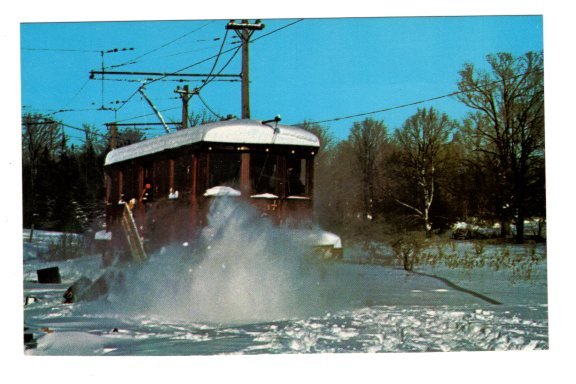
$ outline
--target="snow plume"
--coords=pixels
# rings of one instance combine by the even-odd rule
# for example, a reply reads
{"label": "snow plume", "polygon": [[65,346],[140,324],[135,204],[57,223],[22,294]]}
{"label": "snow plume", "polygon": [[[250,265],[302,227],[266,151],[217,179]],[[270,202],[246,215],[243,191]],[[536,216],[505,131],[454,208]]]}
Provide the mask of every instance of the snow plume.
{"label": "snow plume", "polygon": [[[273,225],[254,208],[234,198],[225,197],[214,199],[209,215],[209,224],[196,244],[188,247],[176,246],[167,247],[154,255],[143,265],[126,271],[125,285],[122,290],[114,290],[110,298],[124,310],[134,311],[139,314],[198,322],[231,324],[300,318],[307,315],[322,314],[339,302],[342,306],[345,295],[337,293],[342,284],[333,273],[334,264],[326,263],[312,255],[305,231],[298,231]],[[349,292],[352,288],[347,284],[341,291]]]}

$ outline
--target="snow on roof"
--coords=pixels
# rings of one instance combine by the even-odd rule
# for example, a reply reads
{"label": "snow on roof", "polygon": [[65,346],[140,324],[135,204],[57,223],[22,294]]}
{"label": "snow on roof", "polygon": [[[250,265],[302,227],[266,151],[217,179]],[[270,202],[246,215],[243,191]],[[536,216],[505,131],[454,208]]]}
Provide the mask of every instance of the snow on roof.
{"label": "snow on roof", "polygon": [[106,157],[105,165],[108,165],[160,152],[166,150],[201,142],[247,144],[293,145],[300,146],[319,147],[319,139],[312,133],[296,126],[279,125],[274,130],[274,125],[263,124],[262,121],[243,119],[245,120],[229,120],[193,127],[112,150]]}

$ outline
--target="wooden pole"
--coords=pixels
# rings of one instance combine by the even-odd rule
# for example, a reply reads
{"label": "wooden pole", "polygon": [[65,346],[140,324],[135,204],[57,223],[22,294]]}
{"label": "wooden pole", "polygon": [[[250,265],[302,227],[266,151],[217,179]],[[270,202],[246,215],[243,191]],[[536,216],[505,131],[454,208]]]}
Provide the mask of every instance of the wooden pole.
{"label": "wooden pole", "polygon": [[188,85],[184,85],[184,93],[181,94],[182,102],[183,103],[182,108],[182,127],[183,129],[188,128],[188,114],[189,116],[188,107],[188,103],[190,99],[189,91],[189,87]]}
{"label": "wooden pole", "polygon": [[110,148],[113,149],[117,148],[117,142],[118,132],[116,123],[110,123],[106,125],[108,125],[110,138]]}
{"label": "wooden pole", "polygon": [[[241,93],[242,101],[242,119],[249,119],[251,115],[250,112],[250,100],[249,87],[250,83],[249,72],[249,41],[251,34],[248,29],[243,29],[241,33],[242,45],[242,89]],[[248,21],[243,20],[243,24]]]}
{"label": "wooden pole", "polygon": [[265,26],[258,20],[254,23],[249,23],[248,20],[244,20],[240,23],[235,23],[233,19],[226,25],[226,29],[230,29],[235,30],[242,43],[242,89],[241,93],[242,99],[242,119],[250,119],[250,102],[249,87],[250,83],[249,72],[249,45],[252,34],[257,30],[262,30]]}

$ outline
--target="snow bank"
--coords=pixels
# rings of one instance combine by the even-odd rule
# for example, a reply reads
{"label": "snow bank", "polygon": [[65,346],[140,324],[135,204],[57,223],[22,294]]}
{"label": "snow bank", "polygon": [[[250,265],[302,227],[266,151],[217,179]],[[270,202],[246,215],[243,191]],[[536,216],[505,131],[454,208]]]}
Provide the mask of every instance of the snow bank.
{"label": "snow bank", "polygon": [[104,355],[117,350],[125,345],[125,340],[109,335],[97,335],[82,331],[65,331],[63,332],[55,331],[38,338],[37,348],[26,351],[28,355],[48,355],[71,356],[85,356]]}

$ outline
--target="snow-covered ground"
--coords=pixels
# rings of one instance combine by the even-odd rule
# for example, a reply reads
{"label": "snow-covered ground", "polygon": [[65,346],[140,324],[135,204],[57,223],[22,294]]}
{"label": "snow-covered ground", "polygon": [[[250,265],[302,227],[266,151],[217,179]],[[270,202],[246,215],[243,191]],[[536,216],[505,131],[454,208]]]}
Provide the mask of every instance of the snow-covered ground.
{"label": "snow-covered ground", "polygon": [[[95,300],[64,304],[63,295],[67,288],[83,276],[93,281],[102,274],[100,255],[96,254],[63,261],[46,261],[36,256],[43,243],[25,245],[23,263],[24,293],[24,325],[35,338],[24,351],[28,355],[208,355],[380,352],[539,350],[549,349],[546,251],[543,245],[509,249],[506,254],[534,258],[529,275],[516,273],[512,268],[495,268],[489,261],[476,267],[421,263],[410,273],[395,265],[384,266],[341,262],[325,262],[311,256],[306,232],[276,227],[235,206],[214,204],[210,217],[210,236],[193,244],[168,246],[155,253],[145,263],[122,267],[122,281],[107,281],[109,288],[106,294]],[[497,248],[478,249],[472,243],[460,242],[449,251],[467,260],[473,252],[488,260],[503,256]],[[60,284],[38,284],[36,270],[58,266],[62,280]],[[345,250],[345,260],[361,260],[364,256],[359,249]],[[38,233],[38,239],[58,235]],[[449,252],[436,248],[437,253]]]}
{"label": "snow-covered ground", "polygon": [[[397,267],[335,263],[319,263],[290,248],[291,239],[273,238],[286,233],[260,232],[243,221],[228,224],[224,237],[202,250],[179,246],[169,247],[153,255],[145,264],[126,268],[124,284],[111,287],[108,294],[95,301],[63,304],[63,295],[67,287],[82,276],[94,279],[102,273],[99,254],[60,262],[45,262],[33,257],[31,250],[24,262],[24,299],[30,298],[24,308],[24,323],[35,336],[36,345],[24,352],[29,355],[190,355],[367,352],[540,350],[549,349],[546,262],[539,262],[529,280],[513,280],[511,270],[495,271],[488,267],[470,269],[422,266],[413,274]],[[62,279],[62,284],[37,284],[36,270],[58,265]],[[242,228],[243,240],[237,237],[238,228]]]}

